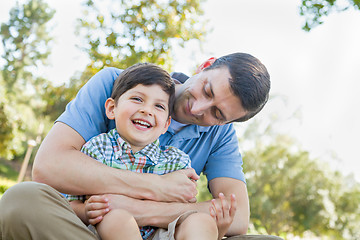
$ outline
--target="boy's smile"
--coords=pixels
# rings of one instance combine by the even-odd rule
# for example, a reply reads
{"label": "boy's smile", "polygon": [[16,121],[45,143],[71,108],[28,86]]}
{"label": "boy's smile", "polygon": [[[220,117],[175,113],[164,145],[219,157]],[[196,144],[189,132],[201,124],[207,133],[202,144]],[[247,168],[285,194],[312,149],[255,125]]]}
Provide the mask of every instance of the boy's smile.
{"label": "boy's smile", "polygon": [[147,86],[139,84],[130,89],[120,96],[116,105],[113,99],[109,98],[105,105],[107,115],[109,119],[115,119],[116,129],[122,138],[131,145],[133,152],[136,152],[140,150],[150,143],[154,142],[161,134],[165,133],[170,123],[169,110],[169,95],[158,85],[151,85]]}
{"label": "boy's smile", "polygon": [[140,130],[145,130],[151,127],[152,127],[152,123],[151,125],[148,121],[140,119],[135,119],[137,120],[133,120],[133,124],[136,125],[134,126]]}

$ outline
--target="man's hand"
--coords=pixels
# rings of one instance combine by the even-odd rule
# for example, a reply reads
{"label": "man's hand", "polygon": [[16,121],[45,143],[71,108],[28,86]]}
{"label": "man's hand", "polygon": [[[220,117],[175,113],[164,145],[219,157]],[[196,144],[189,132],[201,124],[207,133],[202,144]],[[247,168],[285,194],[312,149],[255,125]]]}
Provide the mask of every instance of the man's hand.
{"label": "man's hand", "polygon": [[85,215],[89,223],[90,224],[94,225],[102,221],[104,215],[108,213],[109,211],[109,202],[108,198],[104,195],[92,195],[85,203]]}
{"label": "man's hand", "polygon": [[159,199],[155,199],[158,201],[167,202],[196,202],[196,198],[197,191],[196,186],[197,186],[196,182],[200,177],[196,173],[194,169],[191,168],[189,169],[180,170],[163,175],[161,175],[161,180],[160,187],[158,194],[159,194]]}
{"label": "man's hand", "polygon": [[230,205],[227,199],[225,197],[223,193],[219,193],[219,198],[217,199],[212,199],[211,203],[212,203],[211,207],[210,208],[210,215],[211,215],[217,223],[219,235],[218,233],[218,239],[222,239],[228,230],[233,221],[235,215],[236,209],[236,202],[235,195],[231,193],[230,201]]}

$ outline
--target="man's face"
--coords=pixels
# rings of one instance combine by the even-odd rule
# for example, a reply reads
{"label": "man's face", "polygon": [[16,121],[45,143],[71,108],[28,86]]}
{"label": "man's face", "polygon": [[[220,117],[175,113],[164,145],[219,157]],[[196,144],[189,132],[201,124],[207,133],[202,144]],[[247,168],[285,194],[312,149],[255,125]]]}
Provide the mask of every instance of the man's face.
{"label": "man's face", "polygon": [[243,108],[240,100],[231,90],[229,80],[231,77],[229,70],[225,67],[219,68],[200,72],[200,73],[190,78],[183,85],[176,85],[174,111],[172,116],[176,121],[187,124],[194,124],[203,126],[222,125],[242,117],[247,113]]}

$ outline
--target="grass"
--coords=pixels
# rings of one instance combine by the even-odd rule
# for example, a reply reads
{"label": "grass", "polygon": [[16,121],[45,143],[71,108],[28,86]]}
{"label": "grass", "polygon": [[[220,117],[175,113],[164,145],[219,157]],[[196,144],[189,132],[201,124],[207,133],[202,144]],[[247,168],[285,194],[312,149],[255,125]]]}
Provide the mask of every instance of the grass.
{"label": "grass", "polygon": [[16,183],[18,175],[18,172],[10,165],[8,161],[0,159],[0,198],[6,190]]}

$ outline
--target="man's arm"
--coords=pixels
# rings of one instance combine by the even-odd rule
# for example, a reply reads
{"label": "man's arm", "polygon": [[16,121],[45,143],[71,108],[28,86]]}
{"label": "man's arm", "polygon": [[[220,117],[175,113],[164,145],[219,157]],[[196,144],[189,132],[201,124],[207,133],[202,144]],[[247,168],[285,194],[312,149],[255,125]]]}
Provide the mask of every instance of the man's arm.
{"label": "man's arm", "polygon": [[[196,193],[196,189],[195,184],[188,178],[196,178],[197,175],[193,169],[183,170],[161,176],[153,174],[142,174],[124,170],[115,169],[98,162],[81,152],[80,150],[85,141],[76,131],[67,125],[60,122],[56,122],[42,143],[36,156],[33,167],[33,180],[39,182],[46,183],[61,192],[75,195],[98,194],[112,193],[117,194],[121,194],[135,198],[142,199],[150,199],[158,201],[188,201],[194,197]],[[167,184],[170,180],[171,184]]]}
{"label": "man's arm", "polygon": [[[168,224],[174,220],[183,213],[190,210],[195,210],[209,214],[209,209],[211,205],[211,201],[196,203],[184,203],[174,202],[170,203],[164,202],[158,202],[134,199],[119,195],[107,195],[110,205],[110,209],[119,208],[128,210],[135,218],[139,226],[146,226],[148,225],[166,228]],[[226,235],[228,236],[246,234],[249,220],[249,205],[246,187],[243,181],[229,178],[215,178],[209,182],[213,196],[217,196],[221,191],[226,196],[230,196],[232,193],[236,195],[237,203],[237,210],[233,222]]]}

